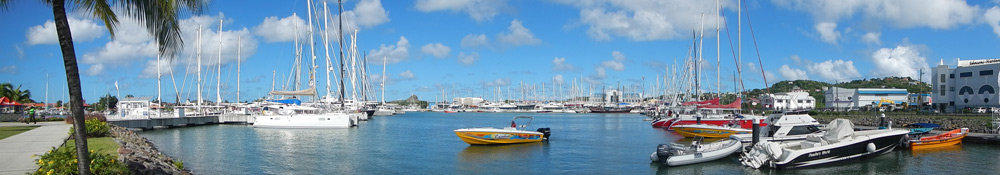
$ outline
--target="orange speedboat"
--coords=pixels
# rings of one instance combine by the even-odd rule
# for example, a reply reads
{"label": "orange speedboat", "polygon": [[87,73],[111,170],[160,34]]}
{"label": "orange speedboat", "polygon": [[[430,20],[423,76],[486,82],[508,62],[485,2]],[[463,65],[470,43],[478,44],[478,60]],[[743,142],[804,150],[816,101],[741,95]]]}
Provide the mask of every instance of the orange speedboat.
{"label": "orange speedboat", "polygon": [[968,128],[960,128],[948,132],[933,136],[923,137],[918,139],[914,139],[909,141],[909,145],[911,149],[923,149],[944,147],[959,144],[961,143],[963,138],[968,134]]}

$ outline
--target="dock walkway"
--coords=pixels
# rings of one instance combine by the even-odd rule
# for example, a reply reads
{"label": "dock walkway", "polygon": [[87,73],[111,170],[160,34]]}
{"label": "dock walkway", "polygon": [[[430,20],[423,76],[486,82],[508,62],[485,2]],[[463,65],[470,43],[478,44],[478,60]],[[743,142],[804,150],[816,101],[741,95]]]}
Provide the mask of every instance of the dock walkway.
{"label": "dock walkway", "polygon": [[[31,125],[41,125],[40,127],[0,140],[0,175],[21,175],[35,171],[39,168],[35,163],[36,158],[31,155],[36,155],[41,156],[54,147],[62,145],[69,136],[67,133],[72,125],[59,121],[57,122],[40,122],[37,124],[30,124]],[[0,127],[11,126],[30,126],[29,124],[19,123],[0,123]]]}

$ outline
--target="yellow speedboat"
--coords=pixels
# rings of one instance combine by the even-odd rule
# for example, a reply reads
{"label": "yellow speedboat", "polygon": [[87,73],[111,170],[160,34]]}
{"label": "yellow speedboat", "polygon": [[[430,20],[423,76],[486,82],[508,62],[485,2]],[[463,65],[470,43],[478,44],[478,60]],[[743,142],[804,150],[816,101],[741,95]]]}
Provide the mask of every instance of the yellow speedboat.
{"label": "yellow speedboat", "polygon": [[[497,128],[490,127],[478,128],[466,128],[454,130],[454,131],[458,137],[467,143],[475,145],[494,144],[508,144],[519,143],[540,142],[548,139],[550,132],[549,128],[539,128],[535,131],[523,130],[530,125],[530,123],[533,118],[529,116],[520,116],[512,118],[511,127]],[[524,125],[517,125],[514,121],[520,118],[524,118],[528,119],[528,123]]]}
{"label": "yellow speedboat", "polygon": [[707,138],[726,138],[734,134],[750,134],[751,130],[741,128],[737,127],[721,126],[702,124],[695,124],[693,125],[681,125],[673,126],[674,131],[679,134],[685,137],[695,137],[699,136]]}

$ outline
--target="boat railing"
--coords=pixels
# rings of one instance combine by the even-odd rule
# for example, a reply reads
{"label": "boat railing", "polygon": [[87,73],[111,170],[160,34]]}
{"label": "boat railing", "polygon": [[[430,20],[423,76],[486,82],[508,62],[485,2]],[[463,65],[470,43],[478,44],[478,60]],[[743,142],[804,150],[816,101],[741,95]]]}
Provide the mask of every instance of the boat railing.
{"label": "boat railing", "polygon": [[528,119],[528,123],[526,124],[520,125],[516,125],[515,129],[519,129],[523,130],[529,126],[530,126],[531,122],[533,121],[533,117],[529,116],[517,116],[513,118],[512,121],[513,124],[516,124],[515,120],[519,119],[520,118],[524,118]]}

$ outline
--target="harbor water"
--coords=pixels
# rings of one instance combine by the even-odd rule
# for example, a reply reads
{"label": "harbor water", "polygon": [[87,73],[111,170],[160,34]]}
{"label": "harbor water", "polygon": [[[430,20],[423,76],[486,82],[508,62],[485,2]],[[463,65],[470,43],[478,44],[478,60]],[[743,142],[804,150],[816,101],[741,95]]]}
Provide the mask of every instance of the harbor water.
{"label": "harbor water", "polygon": [[[254,128],[249,125],[208,125],[144,131],[139,133],[156,145],[161,152],[184,162],[184,166],[197,174],[995,174],[1000,171],[1000,146],[970,143],[933,151],[912,151],[901,148],[887,154],[869,159],[812,168],[785,170],[753,169],[739,166],[737,154],[715,161],[691,165],[672,167],[650,162],[649,157],[658,144],[677,141],[687,144],[680,136],[666,130],[650,127],[649,121],[643,121],[645,116],[634,114],[493,113],[461,113],[411,112],[407,114],[375,118],[350,129],[284,129]],[[501,127],[510,125],[510,119],[516,116],[534,116],[529,129],[548,127],[553,130],[549,142],[493,146],[472,146],[460,140],[453,131],[460,128],[479,127]],[[519,125],[528,123],[519,120]]]}

